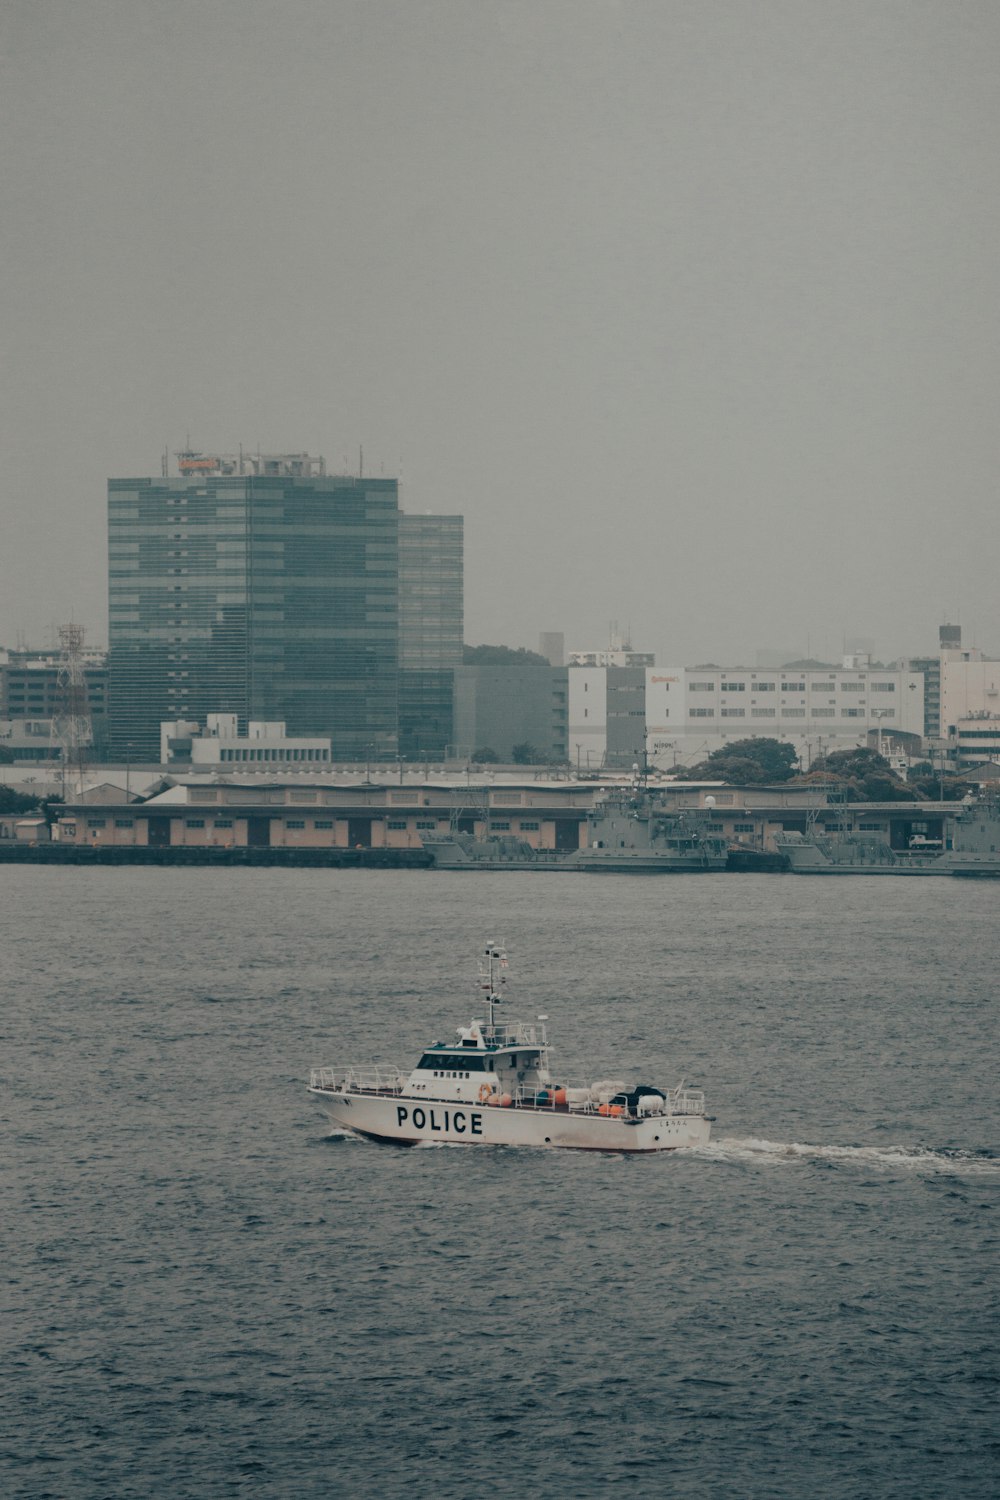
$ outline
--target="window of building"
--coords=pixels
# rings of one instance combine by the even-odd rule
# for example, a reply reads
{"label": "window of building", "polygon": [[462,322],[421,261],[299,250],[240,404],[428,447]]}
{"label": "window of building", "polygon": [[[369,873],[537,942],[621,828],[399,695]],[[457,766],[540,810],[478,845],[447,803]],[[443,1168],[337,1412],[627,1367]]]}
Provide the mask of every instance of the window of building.
{"label": "window of building", "polygon": [[103,829],[106,825],[106,819],[102,818],[87,818],[87,827],[91,829]]}
{"label": "window of building", "polygon": [[844,692],[860,692],[864,690],[864,682],[845,682],[840,682],[840,689]]}
{"label": "window of building", "polygon": [[782,718],[805,717],[806,712],[804,708],[784,708],[783,706],[781,713]]}
{"label": "window of building", "polygon": [[776,717],[777,709],[770,708],[755,707],[752,711],[753,717]]}
{"label": "window of building", "polygon": [[845,708],[843,711],[843,717],[852,717],[857,718],[864,717],[864,709],[860,708]]}
{"label": "window of building", "polygon": [[755,829],[755,824],[746,822],[734,822],[733,827],[734,833],[753,833]]}
{"label": "window of building", "polygon": [[815,693],[830,693],[835,691],[836,686],[835,682],[829,681],[830,682],[812,683],[812,691]]}
{"label": "window of building", "polygon": [[217,818],[214,825],[216,829],[231,829],[233,826],[233,820],[226,818]]}
{"label": "window of building", "polygon": [[[333,819],[314,819],[313,824],[314,829],[319,830],[332,830],[334,826]],[[404,819],[402,825],[405,829],[406,824]]]}
{"label": "window of building", "polygon": [[113,821],[116,828],[129,829],[133,827],[133,818],[117,818]]}
{"label": "window of building", "polygon": [[896,688],[895,682],[874,682],[870,684],[872,692],[895,692]]}
{"label": "window of building", "polygon": [[805,681],[782,681],[782,690],[786,692],[805,692]]}
{"label": "window of building", "polygon": [[191,829],[203,829],[205,826],[205,819],[186,819],[186,828]]}
{"label": "window of building", "polygon": [[532,831],[539,831],[541,825],[536,821],[529,821],[521,820],[520,825],[521,832]]}
{"label": "window of building", "polygon": [[286,823],[286,827],[291,830],[305,830],[305,819],[288,819]]}
{"label": "window of building", "polygon": [[835,717],[835,710],[830,708],[813,708],[811,711],[811,717]]}
{"label": "window of building", "polygon": [[[386,826],[388,830],[403,831],[407,829],[408,824],[406,819],[392,818],[386,819]],[[326,827],[332,827],[332,821],[322,825]],[[321,826],[317,822],[316,827]]]}
{"label": "window of building", "polygon": [[721,717],[746,717],[746,710],[743,708],[727,708],[723,707],[721,711]]}
{"label": "window of building", "polygon": [[773,682],[758,682],[756,685],[756,690],[760,692],[772,691],[776,691],[776,684]]}
{"label": "window of building", "polygon": [[722,682],[721,686],[722,692],[743,692],[746,688],[745,682]]}
{"label": "window of building", "polygon": [[691,682],[688,689],[693,692],[700,691],[714,691],[716,686],[715,682]]}
{"label": "window of building", "polygon": [[434,830],[436,827],[436,820],[423,820],[417,819],[415,825],[417,830]]}
{"label": "window of building", "polygon": [[715,712],[714,708],[692,708],[690,711],[690,717],[715,717]]}
{"label": "window of building", "polygon": [[511,823],[505,820],[494,820],[491,824],[492,830],[498,832],[506,832],[510,831]]}

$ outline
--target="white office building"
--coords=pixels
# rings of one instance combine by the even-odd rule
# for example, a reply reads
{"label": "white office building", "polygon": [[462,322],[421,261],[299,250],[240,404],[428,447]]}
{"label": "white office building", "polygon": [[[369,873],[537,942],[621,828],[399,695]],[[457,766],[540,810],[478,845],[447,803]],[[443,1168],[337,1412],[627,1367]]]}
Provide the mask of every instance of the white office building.
{"label": "white office building", "polygon": [[741,669],[654,667],[646,672],[646,747],[649,765],[663,770],[704,758],[730,741],[753,737],[772,737],[794,744],[803,767],[829,751],[863,746],[871,735],[923,734],[923,678],[921,672],[869,668],[863,658],[847,658],[851,664],[835,669]]}

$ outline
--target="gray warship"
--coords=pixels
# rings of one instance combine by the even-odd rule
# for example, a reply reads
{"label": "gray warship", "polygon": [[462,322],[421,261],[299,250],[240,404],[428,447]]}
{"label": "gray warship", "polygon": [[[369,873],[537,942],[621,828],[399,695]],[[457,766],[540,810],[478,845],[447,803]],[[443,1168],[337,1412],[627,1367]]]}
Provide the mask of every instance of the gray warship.
{"label": "gray warship", "polygon": [[925,876],[1000,876],[1000,799],[994,793],[986,797],[957,804],[945,820],[944,836],[939,842],[927,841],[902,849],[893,848],[884,837],[841,828],[819,831],[815,825],[803,832],[788,831],[774,835],[774,846],[787,857],[789,870],[795,874]]}
{"label": "gray warship", "polygon": [[612,793],[587,815],[585,845],[573,850],[538,849],[516,837],[492,835],[487,817],[485,835],[480,837],[453,829],[447,834],[427,834],[422,842],[438,869],[491,871],[529,868],[588,873],[705,873],[727,869],[727,843],[709,827],[712,815],[709,810],[668,810],[638,782]]}

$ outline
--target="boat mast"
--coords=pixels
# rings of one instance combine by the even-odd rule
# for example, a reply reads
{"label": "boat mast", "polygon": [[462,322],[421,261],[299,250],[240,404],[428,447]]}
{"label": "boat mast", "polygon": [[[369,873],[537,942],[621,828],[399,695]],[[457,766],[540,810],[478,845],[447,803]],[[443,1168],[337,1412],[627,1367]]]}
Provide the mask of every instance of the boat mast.
{"label": "boat mast", "polygon": [[502,987],[506,984],[507,955],[504,944],[490,940],[486,944],[479,966],[479,986],[485,992],[488,1006],[487,1037],[492,1040],[495,1035],[495,1005],[503,1001]]}

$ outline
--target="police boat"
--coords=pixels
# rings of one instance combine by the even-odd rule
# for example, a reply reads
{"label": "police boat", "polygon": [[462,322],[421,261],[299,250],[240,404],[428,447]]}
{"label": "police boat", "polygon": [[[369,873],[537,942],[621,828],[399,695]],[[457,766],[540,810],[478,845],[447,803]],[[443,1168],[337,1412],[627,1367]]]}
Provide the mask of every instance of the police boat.
{"label": "police boat", "polygon": [[707,1144],[711,1130],[702,1091],[679,1085],[665,1090],[644,1084],[628,1088],[622,1080],[606,1080],[575,1088],[552,1077],[544,1015],[534,1023],[501,1024],[495,1017],[507,978],[508,959],[504,945],[488,941],[479,962],[479,975],[487,1016],[457,1029],[457,1043],[433,1042],[408,1076],[395,1067],[376,1065],[312,1069],[308,1091],[320,1101],[333,1125],[363,1137],[403,1145],[430,1143],[548,1147],[615,1152],[655,1152]]}

